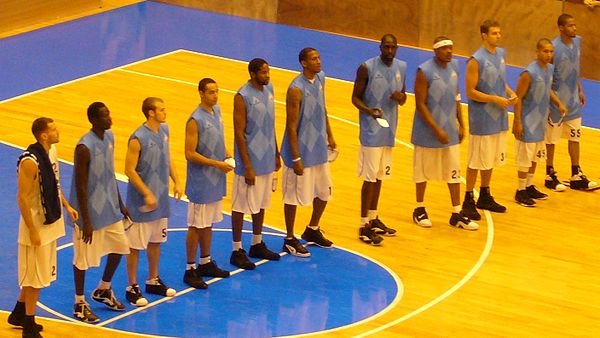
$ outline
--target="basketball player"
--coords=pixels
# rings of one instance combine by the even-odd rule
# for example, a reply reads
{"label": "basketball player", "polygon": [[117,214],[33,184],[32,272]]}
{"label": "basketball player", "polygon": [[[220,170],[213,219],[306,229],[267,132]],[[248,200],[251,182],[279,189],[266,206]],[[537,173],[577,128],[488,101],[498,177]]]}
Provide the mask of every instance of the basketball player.
{"label": "basketball player", "polygon": [[529,64],[519,77],[516,89],[516,93],[520,99],[515,105],[513,128],[513,133],[515,137],[515,155],[518,168],[518,189],[515,196],[516,203],[530,208],[536,204],[535,199],[543,200],[548,198],[548,195],[537,190],[532,181],[536,168],[537,162],[546,159],[546,148],[544,140],[545,125],[548,118],[549,103],[553,102],[559,107],[561,116],[567,114],[567,109],[551,89],[554,66],[551,64],[554,48],[551,42],[547,39],[539,39],[536,48],[536,60]]}
{"label": "basketball player", "polygon": [[85,274],[88,268],[100,266],[101,258],[108,254],[103,276],[98,286],[90,295],[93,300],[103,303],[113,311],[124,311],[124,305],[117,300],[111,287],[111,281],[123,254],[129,254],[129,244],[124,231],[123,217],[130,218],[129,213],[123,203],[118,190],[114,167],[114,136],[111,130],[112,121],[109,110],[103,102],[94,102],[88,108],[87,113],[88,119],[92,125],[92,129],[80,139],[75,149],[74,170],[70,198],[71,203],[81,216],[81,221],[74,224],[73,237],[74,255],[73,264],[75,291],[75,303],[73,313],[76,318],[87,323],[94,323],[100,320],[92,311],[85,300],[84,291]]}
{"label": "basketball player", "polygon": [[402,105],[406,102],[405,83],[407,62],[396,59],[397,43],[396,37],[391,34],[385,34],[381,39],[379,56],[370,59],[359,66],[354,84],[352,99],[354,106],[359,109],[360,135],[361,146],[359,152],[358,174],[363,180],[361,192],[361,209],[359,235],[359,239],[368,244],[379,245],[383,239],[378,235],[395,236],[396,230],[388,227],[380,220],[377,214],[377,207],[383,179],[391,178],[392,160],[392,149],[395,144],[395,137],[398,119],[398,105]]}
{"label": "basketball player", "polygon": [[32,125],[32,132],[36,140],[19,158],[18,165],[18,187],[17,200],[20,212],[18,243],[18,278],[21,290],[16,305],[8,317],[8,324],[23,327],[22,337],[41,337],[40,332],[44,328],[35,322],[35,309],[41,288],[49,286],[57,278],[56,269],[56,240],[65,235],[64,222],[62,216],[61,205],[65,208],[72,220],[78,220],[78,214],[65,199],[60,188],[59,179],[58,159],[55,144],[59,142],[59,133],[55,123],[50,118],[42,117],[35,120]]}
{"label": "basketball player", "polygon": [[580,145],[582,118],[582,109],[585,104],[585,97],[580,79],[580,61],[581,37],[576,34],[576,25],[575,20],[570,14],[561,14],[558,19],[558,26],[560,35],[553,40],[554,50],[554,76],[552,88],[560,100],[568,108],[568,113],[562,117],[560,109],[556,104],[550,103],[550,115],[546,132],[546,145],[547,153],[545,186],[555,191],[565,191],[565,187],[558,179],[553,166],[554,160],[555,146],[563,135],[568,137],[568,148],[571,161],[571,176],[569,184],[571,189],[582,190],[594,189],[598,186],[597,182],[589,180],[583,173],[579,164],[580,158]]}
{"label": "basketball player", "polygon": [[[222,121],[220,108],[217,104],[218,98],[218,85],[213,79],[205,78],[199,81],[198,90],[201,102],[191,115],[186,124],[185,145],[185,155],[187,162],[187,178],[185,191],[190,202],[188,206],[188,229],[186,239],[186,249],[187,263],[183,281],[194,288],[205,289],[209,286],[202,280],[202,276],[223,278],[229,277],[230,273],[219,268],[210,256],[213,224],[222,221],[222,200],[226,193],[226,174],[234,168],[226,159],[231,158],[225,147],[224,140],[224,129]],[[198,245],[200,249],[200,263],[196,268],[196,257]]]}
{"label": "basketball player", "polygon": [[[508,121],[507,108],[515,103],[518,98],[506,82],[505,65],[505,50],[498,47],[501,40],[501,31],[499,23],[493,20],[486,20],[479,26],[483,44],[468,60],[466,70],[466,93],[469,100],[469,138],[468,163],[466,177],[466,191],[463,206],[463,210],[466,216],[474,220],[481,220],[481,215],[477,212],[476,208],[502,213],[506,211],[506,207],[496,202],[490,192],[490,184],[493,168],[504,165],[506,160],[506,135],[508,128]],[[477,178],[477,172],[481,173],[481,186],[479,199],[475,204],[473,191]]]}
{"label": "basketball player", "polygon": [[286,236],[284,240],[283,250],[293,255],[301,257],[309,257],[310,253],[298,240],[294,234],[294,225],[297,206],[301,206],[313,204],[312,216],[310,221],[302,235],[302,239],[322,247],[329,248],[334,244],[324,237],[319,227],[319,221],[332,194],[332,183],[328,160],[328,150],[335,150],[336,146],[327,115],[324,96],[325,76],[321,69],[320,53],[315,49],[308,47],[301,50],[299,54],[299,61],[303,69],[301,74],[296,77],[290,85],[287,92],[286,119],[286,127],[281,149],[281,154],[284,164],[282,184],[283,188],[284,210],[286,229]]}
{"label": "basketball player", "polygon": [[162,99],[154,97],[147,97],[142,104],[142,111],[147,121],[136,129],[130,137],[125,162],[125,173],[129,179],[126,206],[130,213],[133,223],[125,228],[130,244],[130,254],[126,257],[129,286],[125,289],[126,298],[133,306],[143,306],[148,303],[142,294],[137,281],[137,269],[140,250],[147,250],[148,268],[148,277],[145,283],[145,292],[170,297],[175,295],[176,291],[165,284],[159,276],[158,270],[161,244],[167,241],[168,216],[170,215],[169,188],[169,177],[174,181],[174,195],[177,200],[181,199],[182,191],[173,160],[170,156],[169,141],[169,129],[166,123],[166,108]]}
{"label": "basketball player", "polygon": [[269,65],[264,59],[256,58],[249,62],[248,67],[250,78],[238,91],[234,98],[234,132],[235,136],[234,151],[235,163],[232,202],[232,223],[233,249],[230,259],[230,264],[249,271],[255,268],[255,264],[249,260],[241,243],[244,214],[252,214],[253,233],[249,254],[252,258],[272,260],[280,260],[280,255],[269,250],[262,239],[262,232],[265,209],[270,206],[271,192],[273,185],[273,172],[280,169],[281,163],[275,135],[275,119],[273,86],[270,82]]}
{"label": "basketball player", "polygon": [[414,151],[413,178],[416,184],[416,196],[417,206],[413,213],[413,220],[421,227],[432,227],[423,201],[428,180],[443,180],[447,182],[452,204],[452,211],[449,221],[449,225],[468,230],[478,230],[478,224],[470,220],[461,209],[460,198],[460,152],[459,145],[464,136],[464,128],[458,83],[458,62],[452,59],[453,51],[453,41],[446,37],[440,36],[435,39],[433,45],[434,57],[420,65],[417,71],[415,82],[415,95],[416,107],[411,138],[414,145]]}

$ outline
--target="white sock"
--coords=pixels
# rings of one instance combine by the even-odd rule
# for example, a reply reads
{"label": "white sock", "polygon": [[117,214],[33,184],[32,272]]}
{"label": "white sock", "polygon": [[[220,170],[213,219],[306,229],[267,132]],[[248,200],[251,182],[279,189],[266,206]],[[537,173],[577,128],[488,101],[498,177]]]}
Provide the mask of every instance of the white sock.
{"label": "white sock", "polygon": [[237,250],[242,249],[242,244],[241,240],[240,242],[233,241],[232,243],[233,251],[239,251]]}
{"label": "white sock", "polygon": [[110,289],[111,287],[111,282],[106,282],[102,280],[101,279],[98,285],[98,289],[105,290]]}
{"label": "white sock", "polygon": [[262,241],[262,234],[258,234],[258,235],[253,234],[252,236],[251,245],[253,245],[260,244]]}
{"label": "white sock", "polygon": [[158,277],[151,279],[147,279],[146,281],[146,285],[159,285],[158,278]]}
{"label": "white sock", "polygon": [[526,187],[528,187],[532,185],[534,175],[533,173],[529,173],[527,174],[526,183]]}
{"label": "white sock", "polygon": [[308,225],[307,227],[311,229],[316,231],[319,230],[319,226],[312,226]]}
{"label": "white sock", "polygon": [[518,190],[525,190],[526,186],[527,180],[526,178],[519,178],[518,181]]}
{"label": "white sock", "polygon": [[209,255],[210,256],[202,257],[200,259],[200,263],[201,265],[206,264],[211,262],[211,256]]}
{"label": "white sock", "polygon": [[76,304],[85,302],[85,295],[75,295],[75,302]]}
{"label": "white sock", "polygon": [[461,205],[459,204],[460,205],[453,206],[453,213],[461,213],[459,212],[463,209],[461,209]]}
{"label": "white sock", "polygon": [[417,208],[421,207],[425,207],[425,206],[424,202],[417,202]]}
{"label": "white sock", "polygon": [[360,227],[361,227],[365,226],[368,222],[369,224],[369,218],[367,217],[361,217],[360,220],[360,224],[361,222]]}
{"label": "white sock", "polygon": [[189,270],[196,269],[196,264],[195,262],[193,263],[187,263],[186,266],[186,271]]}
{"label": "white sock", "polygon": [[377,210],[368,210],[367,216],[369,220],[369,221],[374,219],[377,218]]}

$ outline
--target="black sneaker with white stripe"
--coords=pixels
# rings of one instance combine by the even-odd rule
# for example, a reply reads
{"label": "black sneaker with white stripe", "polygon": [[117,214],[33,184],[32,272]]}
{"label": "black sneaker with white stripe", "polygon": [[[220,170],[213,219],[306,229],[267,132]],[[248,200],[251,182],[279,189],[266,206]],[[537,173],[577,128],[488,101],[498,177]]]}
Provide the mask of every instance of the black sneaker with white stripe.
{"label": "black sneaker with white stripe", "polygon": [[533,185],[526,187],[526,190],[530,198],[534,199],[543,200],[544,200],[548,199],[548,195],[537,190],[535,186]]}
{"label": "black sneaker with white stripe", "polygon": [[127,288],[125,293],[126,299],[130,304],[134,306],[141,307],[146,306],[148,303],[147,299],[143,297],[140,288],[138,284],[133,284],[135,285],[131,285]]}
{"label": "black sneaker with white stripe", "polygon": [[103,289],[95,288],[91,294],[91,298],[96,301],[104,304],[110,309],[116,311],[125,311],[125,306],[117,300],[112,289],[112,288],[107,289]]}
{"label": "black sneaker with white stripe", "polygon": [[308,242],[313,243],[318,246],[325,248],[331,248],[333,244],[334,243],[324,237],[322,232],[320,229],[314,230],[308,227],[307,226],[304,232],[301,236],[301,238]]}
{"label": "black sneaker with white stripe", "polygon": [[174,296],[176,294],[176,290],[167,286],[159,277],[156,278],[151,280],[146,280],[145,290],[147,293],[170,297]]}
{"label": "black sneaker with white stripe", "polygon": [[294,256],[301,257],[310,257],[310,252],[300,243],[298,239],[294,237],[290,239],[286,238],[284,240],[283,248],[282,248],[284,252],[286,252]]}
{"label": "black sneaker with white stripe", "polygon": [[536,203],[529,195],[526,189],[522,190],[517,190],[515,196],[515,201],[519,204],[523,206],[530,207],[534,207]]}
{"label": "black sneaker with white stripe", "polygon": [[380,235],[392,237],[393,236],[395,236],[397,230],[387,227],[378,217],[370,221],[370,225],[372,230],[376,233]]}
{"label": "black sneaker with white stripe", "polygon": [[376,246],[380,245],[383,240],[383,238],[376,233],[372,228],[368,228],[365,226],[363,226],[359,228],[359,239],[365,243],[370,244]]}
{"label": "black sneaker with white stripe", "polygon": [[86,323],[96,323],[100,321],[100,320],[91,310],[88,303],[86,302],[79,302],[74,305],[73,313],[74,317]]}

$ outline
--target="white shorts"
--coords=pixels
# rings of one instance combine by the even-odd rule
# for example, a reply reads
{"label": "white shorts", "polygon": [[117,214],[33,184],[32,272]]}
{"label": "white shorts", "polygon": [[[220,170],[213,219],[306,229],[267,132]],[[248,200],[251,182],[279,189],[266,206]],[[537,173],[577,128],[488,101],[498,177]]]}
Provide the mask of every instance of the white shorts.
{"label": "white shorts", "polygon": [[255,176],[255,184],[251,186],[246,184],[244,176],[234,175],[232,197],[232,210],[238,212],[246,214],[255,214],[259,213],[261,209],[266,209],[270,207],[271,196],[273,185],[273,174],[271,173],[265,175]]}
{"label": "white shorts", "polygon": [[556,123],[552,123],[549,119],[546,126],[545,137],[545,142],[548,144],[557,144],[561,138],[567,138],[569,141],[578,142],[580,141],[581,133],[581,125],[582,121],[581,117],[568,121],[564,121],[560,124]]}
{"label": "white shorts", "polygon": [[20,287],[44,288],[49,286],[57,277],[57,264],[56,241],[53,241],[45,245],[37,246],[18,245],[18,282]]}
{"label": "white shorts", "polygon": [[497,134],[487,135],[469,135],[468,160],[468,167],[472,169],[483,170],[489,170],[495,167],[504,165],[506,161],[507,133],[508,132],[504,131]]}
{"label": "white shorts", "polygon": [[167,232],[168,226],[168,218],[162,218],[157,220],[148,222],[133,222],[129,227],[124,230],[129,240],[130,248],[138,250],[146,250],[149,243],[163,243],[167,241],[168,236]]}
{"label": "white shorts", "polygon": [[96,267],[100,266],[102,257],[110,253],[119,254],[129,254],[129,242],[125,233],[122,220],[98,230],[94,230],[92,236],[92,242],[89,244],[83,242],[83,232],[75,225],[73,232],[73,243],[74,253],[73,264],[80,270],[86,270],[91,267]]}
{"label": "white shorts", "polygon": [[188,212],[187,217],[188,227],[193,227],[201,229],[206,228],[212,227],[213,224],[222,221],[223,217],[222,210],[222,200],[220,200],[215,202],[207,204],[199,204],[190,202],[188,205]]}
{"label": "white shorts", "polygon": [[374,182],[377,180],[389,179],[391,177],[392,161],[392,147],[366,147],[361,145],[359,150],[358,163],[358,176],[365,181]]}
{"label": "white shorts", "polygon": [[544,141],[536,142],[524,142],[519,140],[515,140],[515,158],[517,166],[523,168],[528,168],[532,166],[532,162],[540,162],[546,160],[546,147]]}
{"label": "white shorts", "polygon": [[284,203],[291,205],[299,205],[303,206],[312,204],[314,198],[318,198],[323,201],[329,201],[332,197],[332,181],[328,163],[324,163],[308,168],[304,168],[303,175],[299,176],[294,173],[293,169],[283,165],[282,190]]}
{"label": "white shorts", "polygon": [[418,146],[414,146],[413,159],[413,182],[418,183],[434,180],[441,180],[450,183],[460,183],[460,149],[458,144],[449,147],[441,148],[430,148]]}

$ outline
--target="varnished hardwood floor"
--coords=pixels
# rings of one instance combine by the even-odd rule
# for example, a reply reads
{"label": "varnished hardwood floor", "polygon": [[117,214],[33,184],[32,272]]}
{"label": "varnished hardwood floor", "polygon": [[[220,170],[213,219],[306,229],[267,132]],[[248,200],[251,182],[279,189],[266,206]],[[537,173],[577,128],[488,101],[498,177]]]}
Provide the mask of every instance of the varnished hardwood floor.
{"label": "varnished hardwood floor", "polygon": [[[598,332],[600,287],[597,225],[600,217],[589,212],[597,209],[597,193],[571,191],[550,194],[550,200],[540,202],[536,208],[519,207],[512,199],[516,185],[516,169],[513,163],[513,141],[509,136],[509,164],[494,171],[492,191],[498,201],[509,206],[506,214],[495,214],[480,222],[481,228],[475,232],[461,231],[447,225],[450,203],[446,185],[441,182],[430,182],[426,196],[426,203],[434,228],[422,229],[412,223],[411,214],[414,207],[414,185],[412,181],[412,151],[408,144],[414,106],[412,98],[400,110],[401,120],[397,135],[399,143],[394,151],[393,178],[384,182],[379,208],[382,219],[398,230],[398,236],[386,239],[382,247],[368,247],[357,239],[360,181],[356,176],[358,141],[357,114],[350,102],[352,83],[329,78],[326,89],[327,104],[334,134],[341,152],[337,161],[332,164],[334,183],[334,200],[330,202],[322,220],[323,230],[338,245],[377,259],[400,276],[404,285],[404,297],[394,308],[377,319],[326,335],[344,337],[364,334],[375,336],[529,336],[554,335],[592,336]],[[90,128],[84,112],[88,104],[97,100],[105,102],[111,111],[116,142],[115,153],[117,171],[123,172],[126,141],[130,133],[144,120],[139,106],[145,96],[160,96],[166,101],[172,150],[180,176],[186,176],[183,152],[184,123],[198,103],[197,82],[201,77],[213,77],[220,85],[219,103],[223,111],[227,146],[233,147],[232,106],[234,92],[248,79],[245,63],[184,51],[176,52],[0,103],[0,115],[11,120],[11,127],[0,131],[0,140],[23,146],[30,142],[29,128],[31,121],[43,112],[56,120],[61,134],[58,154],[65,160],[72,161],[74,143]],[[271,79],[275,87],[278,141],[283,135],[285,116],[285,91],[295,72],[272,68]],[[593,180],[600,166],[593,155],[600,151],[599,131],[584,129],[582,165]],[[273,197],[273,206],[266,214],[266,224],[283,229],[283,210],[279,190]],[[72,324],[46,323],[51,329],[45,332],[46,337],[72,336]],[[564,141],[558,147],[556,166],[565,179],[568,169],[568,157]],[[310,208],[300,208],[297,223],[299,228],[308,221]],[[21,332],[9,329],[2,319],[0,333],[12,336]],[[102,336],[107,333],[90,327],[85,336]],[[543,184],[543,170],[539,170],[535,180],[539,187]],[[467,146],[464,141],[460,151],[465,159]],[[229,210],[230,201],[227,197],[224,209]]]}

